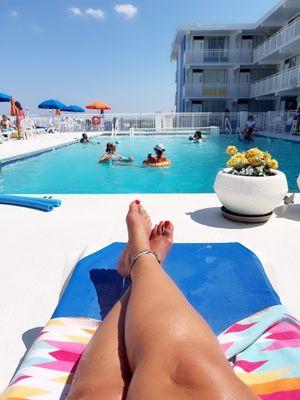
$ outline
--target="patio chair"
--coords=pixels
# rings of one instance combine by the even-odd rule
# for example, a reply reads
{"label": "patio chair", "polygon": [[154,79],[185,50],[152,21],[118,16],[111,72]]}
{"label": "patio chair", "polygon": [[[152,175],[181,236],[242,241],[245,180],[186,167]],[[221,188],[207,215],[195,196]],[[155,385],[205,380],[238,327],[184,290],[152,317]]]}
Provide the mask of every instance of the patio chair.
{"label": "patio chair", "polygon": [[36,136],[37,133],[35,125],[33,120],[29,118],[25,118],[25,119],[21,121],[21,131],[22,135],[25,134],[28,136]]}

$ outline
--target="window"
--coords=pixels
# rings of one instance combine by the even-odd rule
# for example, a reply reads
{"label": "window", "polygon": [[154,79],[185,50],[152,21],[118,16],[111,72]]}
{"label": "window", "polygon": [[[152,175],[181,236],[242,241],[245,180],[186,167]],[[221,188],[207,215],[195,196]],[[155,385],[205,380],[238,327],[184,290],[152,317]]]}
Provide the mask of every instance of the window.
{"label": "window", "polygon": [[228,37],[222,37],[215,36],[211,37],[207,37],[205,41],[205,48],[209,50],[221,49],[225,49],[228,48]]}

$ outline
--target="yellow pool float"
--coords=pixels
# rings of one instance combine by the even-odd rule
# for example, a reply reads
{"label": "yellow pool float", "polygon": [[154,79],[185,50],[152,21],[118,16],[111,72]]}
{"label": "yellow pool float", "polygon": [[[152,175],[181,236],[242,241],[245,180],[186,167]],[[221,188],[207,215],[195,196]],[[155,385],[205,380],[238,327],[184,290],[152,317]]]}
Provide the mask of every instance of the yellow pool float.
{"label": "yellow pool float", "polygon": [[154,163],[147,163],[148,166],[155,167],[166,167],[171,165],[171,160],[167,160],[165,161]]}

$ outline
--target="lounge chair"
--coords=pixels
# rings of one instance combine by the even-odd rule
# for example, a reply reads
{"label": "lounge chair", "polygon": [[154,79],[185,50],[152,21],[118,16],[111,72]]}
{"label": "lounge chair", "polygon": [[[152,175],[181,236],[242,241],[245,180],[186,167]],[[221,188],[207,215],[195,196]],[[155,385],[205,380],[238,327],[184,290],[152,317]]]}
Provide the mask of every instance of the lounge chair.
{"label": "lounge chair", "polygon": [[[237,243],[203,244],[174,244],[165,266],[167,271],[196,309],[202,314],[216,334],[220,334],[219,341],[227,357],[232,363],[236,373],[258,393],[268,395],[290,387],[289,399],[293,399],[292,392],[297,396],[300,392],[299,368],[300,332],[299,326],[280,304],[280,300],[270,283],[259,260],[250,250]],[[88,250],[83,254],[67,280],[52,318],[38,337],[11,382],[6,392],[2,395],[4,399],[45,399],[58,400],[64,398],[69,390],[76,366],[86,345],[104,317],[124,290],[123,281],[115,269],[118,257],[125,243],[115,243],[105,248],[92,253]],[[281,349],[287,341],[287,332],[291,332],[299,343],[287,351]],[[266,353],[261,349],[269,348],[277,351]],[[278,349],[283,352],[278,365]],[[288,364],[290,374],[283,373]],[[284,364],[283,371],[280,363]],[[271,386],[276,377],[277,381]]]}

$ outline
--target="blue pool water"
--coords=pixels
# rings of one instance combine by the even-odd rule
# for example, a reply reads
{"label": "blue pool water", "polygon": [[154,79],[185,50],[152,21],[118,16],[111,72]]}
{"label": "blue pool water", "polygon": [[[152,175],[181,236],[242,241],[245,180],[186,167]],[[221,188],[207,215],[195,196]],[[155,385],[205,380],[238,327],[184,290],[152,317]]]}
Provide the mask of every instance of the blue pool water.
{"label": "blue pool water", "polygon": [[[225,152],[227,145],[234,144],[242,151],[254,146],[270,152],[279,162],[280,169],[285,172],[288,178],[290,191],[297,191],[296,180],[300,170],[300,144],[287,141],[257,137],[251,145],[238,141],[235,136],[221,135],[217,137],[208,137],[204,144],[191,143],[184,137],[154,137],[120,138],[121,143],[118,147],[118,152],[125,156],[133,155],[136,161],[131,165],[124,166],[116,165],[99,165],[98,160],[104,151],[106,143],[110,139],[102,137],[91,144],[76,144],[3,167],[0,173],[0,193],[21,193],[36,194],[49,193],[76,194],[99,193],[206,193],[213,192],[213,184],[217,172],[224,167],[228,158]],[[163,143],[167,150],[167,155],[173,162],[170,167],[164,168],[143,167],[142,162],[153,148],[157,141]]]}

